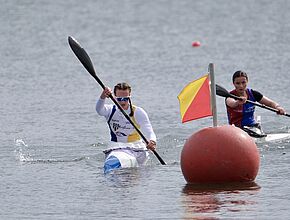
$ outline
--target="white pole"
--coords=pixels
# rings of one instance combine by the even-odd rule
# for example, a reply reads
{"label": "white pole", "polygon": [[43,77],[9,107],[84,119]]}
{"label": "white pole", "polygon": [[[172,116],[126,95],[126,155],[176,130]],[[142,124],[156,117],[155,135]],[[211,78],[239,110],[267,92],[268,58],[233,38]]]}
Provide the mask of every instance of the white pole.
{"label": "white pole", "polygon": [[217,127],[217,116],[216,99],[216,89],[214,73],[214,65],[215,64],[211,63],[209,65],[210,82],[211,98],[211,107],[213,115],[213,127]]}

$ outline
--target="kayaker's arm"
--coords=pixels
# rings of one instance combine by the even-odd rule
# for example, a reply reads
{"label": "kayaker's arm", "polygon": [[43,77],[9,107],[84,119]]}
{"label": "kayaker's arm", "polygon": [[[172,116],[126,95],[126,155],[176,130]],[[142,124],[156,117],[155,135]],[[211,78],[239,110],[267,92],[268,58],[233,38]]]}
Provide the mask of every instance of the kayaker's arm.
{"label": "kayaker's arm", "polygon": [[105,99],[99,98],[97,101],[96,105],[96,109],[97,113],[101,116],[106,116],[104,117],[108,118],[111,112],[112,106],[113,105],[105,105]]}
{"label": "kayaker's arm", "polygon": [[135,117],[136,121],[140,126],[141,131],[145,134],[144,135],[148,141],[149,142],[147,146],[148,149],[152,150],[156,148],[156,139],[157,139],[153,129],[151,123],[147,114],[142,108],[138,107],[135,112]]}
{"label": "kayaker's arm", "polygon": [[260,100],[259,104],[260,103],[264,105],[272,108],[278,110],[277,114],[279,114],[284,115],[286,112],[280,105],[269,98],[265,96],[262,96],[264,97]]}
{"label": "kayaker's arm", "polygon": [[244,104],[245,103],[247,99],[244,97],[240,97],[240,99],[236,99],[229,97],[226,99],[226,103],[228,107],[229,106],[231,108],[235,108],[239,106]]}

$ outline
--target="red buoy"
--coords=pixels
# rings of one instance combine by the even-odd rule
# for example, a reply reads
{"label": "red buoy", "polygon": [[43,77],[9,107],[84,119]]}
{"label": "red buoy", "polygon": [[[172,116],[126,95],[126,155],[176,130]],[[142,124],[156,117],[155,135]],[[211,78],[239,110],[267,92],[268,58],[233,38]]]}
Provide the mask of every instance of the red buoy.
{"label": "red buoy", "polygon": [[249,182],[254,181],[259,169],[260,159],[259,152],[253,139],[244,131],[236,127],[229,125],[206,128],[200,130],[192,135],[186,142],[181,153],[181,167],[185,180],[189,183],[219,183],[242,182]]}
{"label": "red buoy", "polygon": [[193,47],[198,47],[202,44],[198,41],[194,41],[192,44]]}

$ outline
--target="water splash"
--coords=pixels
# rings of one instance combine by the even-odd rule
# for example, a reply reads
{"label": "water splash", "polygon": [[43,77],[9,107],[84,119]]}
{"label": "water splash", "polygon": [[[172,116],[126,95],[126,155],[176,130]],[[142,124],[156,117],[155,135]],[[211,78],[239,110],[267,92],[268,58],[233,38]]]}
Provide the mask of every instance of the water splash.
{"label": "water splash", "polygon": [[84,160],[88,160],[91,158],[87,156],[76,157],[72,158],[64,158],[66,159],[60,158],[34,158],[29,152],[35,150],[29,148],[28,144],[26,144],[25,140],[20,138],[17,138],[14,140],[15,150],[14,149],[16,160],[25,163],[57,163],[74,162],[78,162]]}
{"label": "water splash", "polygon": [[23,139],[19,138],[15,139],[14,141],[16,149],[14,150],[15,154],[17,160],[21,162],[29,162],[33,161],[33,160],[29,154],[28,152],[25,152],[28,147],[28,146]]}
{"label": "water splash", "polygon": [[28,146],[25,142],[24,140],[19,138],[20,139],[15,139],[14,141],[16,146],[20,147],[23,146],[27,147]]}

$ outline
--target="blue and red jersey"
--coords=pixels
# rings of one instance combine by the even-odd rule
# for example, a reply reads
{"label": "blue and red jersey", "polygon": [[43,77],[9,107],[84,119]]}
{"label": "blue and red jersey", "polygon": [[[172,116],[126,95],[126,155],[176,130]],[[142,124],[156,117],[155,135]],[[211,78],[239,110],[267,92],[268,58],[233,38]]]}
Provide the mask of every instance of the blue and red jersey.
{"label": "blue and red jersey", "polygon": [[[246,103],[244,104],[239,106],[235,108],[232,108],[226,105],[227,109],[228,119],[229,124],[233,124],[238,127],[249,126],[254,126],[256,123],[254,116],[255,109],[255,105],[254,105],[250,103]],[[262,98],[263,96],[260,92],[247,88],[246,92],[248,97],[248,100],[255,102],[259,102]],[[236,90],[232,90],[230,93],[234,95],[238,96]]]}

